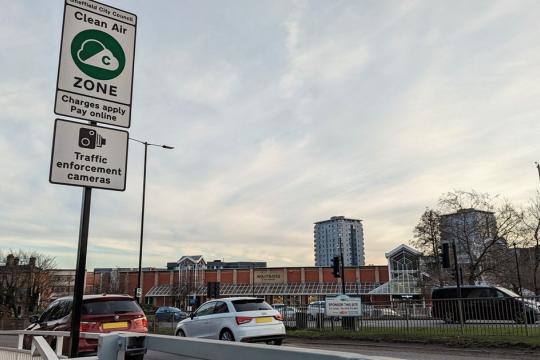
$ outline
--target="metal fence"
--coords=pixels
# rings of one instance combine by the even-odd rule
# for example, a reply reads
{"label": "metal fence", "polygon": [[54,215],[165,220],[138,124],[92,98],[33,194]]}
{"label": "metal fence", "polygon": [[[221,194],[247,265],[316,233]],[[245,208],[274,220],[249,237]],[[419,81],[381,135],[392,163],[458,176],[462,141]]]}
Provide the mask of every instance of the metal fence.
{"label": "metal fence", "polygon": [[350,331],[362,331],[366,333],[380,333],[393,334],[408,333],[420,335],[424,333],[443,335],[505,335],[540,336],[540,297],[506,297],[504,298],[473,298],[434,300],[427,302],[420,300],[396,300],[387,302],[371,303],[362,303],[362,309],[361,316],[353,317],[343,317],[327,316],[325,304],[320,302],[306,306],[289,306],[278,309],[282,315],[285,324],[288,329],[317,329],[327,331],[345,330]]}
{"label": "metal fence", "polygon": [[180,320],[173,317],[169,319],[158,319],[157,317],[153,317],[149,319],[148,326],[150,332],[157,333],[175,335],[176,326]]}
{"label": "metal fence", "polygon": [[19,319],[4,318],[0,318],[0,330],[17,330],[26,328],[30,323],[28,319],[19,318]]}

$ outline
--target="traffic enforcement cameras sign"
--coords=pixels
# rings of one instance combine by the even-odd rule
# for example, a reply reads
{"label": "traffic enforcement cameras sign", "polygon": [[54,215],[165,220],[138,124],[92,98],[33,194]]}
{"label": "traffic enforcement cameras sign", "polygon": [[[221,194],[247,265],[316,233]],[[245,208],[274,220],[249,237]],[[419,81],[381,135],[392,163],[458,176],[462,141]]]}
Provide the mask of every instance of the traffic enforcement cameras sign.
{"label": "traffic enforcement cameras sign", "polygon": [[128,131],[107,128],[58,119],[56,119],[53,140],[53,147],[49,179],[51,183],[125,191],[128,145]]}
{"label": "traffic enforcement cameras sign", "polygon": [[64,19],[55,104],[55,114],[130,128],[136,29],[136,15],[90,0],[65,0]]}

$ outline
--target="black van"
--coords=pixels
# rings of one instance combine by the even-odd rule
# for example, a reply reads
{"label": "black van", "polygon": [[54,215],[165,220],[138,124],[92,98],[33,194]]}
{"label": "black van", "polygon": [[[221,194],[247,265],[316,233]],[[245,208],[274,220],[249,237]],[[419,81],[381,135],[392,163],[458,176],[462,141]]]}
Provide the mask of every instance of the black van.
{"label": "black van", "polygon": [[[510,320],[520,323],[533,323],[540,320],[540,304],[537,299],[523,299],[517,294],[505,288],[490,286],[465,285],[461,287],[461,306],[463,317],[463,321],[472,320]],[[460,321],[459,311],[460,305],[458,301],[457,286],[435,288],[432,293],[432,310],[433,318],[437,319],[441,319],[448,323],[454,323]]]}

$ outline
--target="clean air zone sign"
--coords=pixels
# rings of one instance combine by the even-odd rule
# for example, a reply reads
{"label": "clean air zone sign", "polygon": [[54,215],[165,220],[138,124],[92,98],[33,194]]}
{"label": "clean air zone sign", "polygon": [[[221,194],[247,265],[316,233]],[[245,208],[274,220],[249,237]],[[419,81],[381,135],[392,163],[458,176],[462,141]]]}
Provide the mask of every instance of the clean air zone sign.
{"label": "clean air zone sign", "polygon": [[97,2],[86,0],[65,0],[64,19],[55,105],[55,113],[62,115],[124,127],[130,127],[136,30],[136,15]]}

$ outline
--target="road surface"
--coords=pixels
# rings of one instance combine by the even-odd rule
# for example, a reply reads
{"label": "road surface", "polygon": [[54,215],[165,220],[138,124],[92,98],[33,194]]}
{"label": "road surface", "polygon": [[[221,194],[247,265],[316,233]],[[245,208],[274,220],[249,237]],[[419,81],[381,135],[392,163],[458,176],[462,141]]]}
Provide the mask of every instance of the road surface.
{"label": "road surface", "polygon": [[[311,340],[292,338],[287,338],[282,346],[296,347],[355,353],[370,356],[392,357],[400,359],[411,360],[464,360],[468,359],[483,360],[504,360],[527,359],[540,359],[540,350],[498,349],[484,349],[480,348],[464,349],[434,345],[402,344],[392,343],[368,342],[349,340]],[[152,351],[149,351],[145,358],[147,360],[191,360],[192,358],[185,357]],[[0,335],[0,347],[17,347],[17,337]]]}

